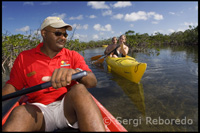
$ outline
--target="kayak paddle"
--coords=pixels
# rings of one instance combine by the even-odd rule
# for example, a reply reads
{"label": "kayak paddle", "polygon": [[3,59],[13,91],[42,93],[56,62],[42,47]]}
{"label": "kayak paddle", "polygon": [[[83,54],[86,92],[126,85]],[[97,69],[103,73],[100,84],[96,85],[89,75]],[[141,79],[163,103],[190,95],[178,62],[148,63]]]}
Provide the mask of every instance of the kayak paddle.
{"label": "kayak paddle", "polygon": [[[26,94],[34,92],[40,90],[53,86],[52,85],[50,80],[49,82],[47,82],[34,86],[33,86],[29,88],[28,88],[18,91],[8,94],[4,96],[2,96],[2,101],[3,101],[16,97]],[[83,71],[76,73],[72,75],[72,80],[74,80],[82,78],[82,77],[87,75],[87,72],[86,71]]]}
{"label": "kayak paddle", "polygon": [[104,59],[108,56],[114,51],[121,46],[119,44],[118,46],[107,54],[106,55],[105,54],[103,58],[99,59],[92,64],[96,64],[103,63]]}
{"label": "kayak paddle", "polygon": [[104,55],[99,55],[91,57],[91,61],[96,60],[102,57]]}

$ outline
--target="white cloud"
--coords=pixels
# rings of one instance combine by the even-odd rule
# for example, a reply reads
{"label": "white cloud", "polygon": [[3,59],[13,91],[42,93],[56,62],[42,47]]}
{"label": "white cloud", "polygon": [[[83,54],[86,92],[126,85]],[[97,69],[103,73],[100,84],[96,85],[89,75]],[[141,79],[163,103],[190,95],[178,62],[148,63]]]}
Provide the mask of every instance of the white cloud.
{"label": "white cloud", "polygon": [[153,16],[155,20],[162,20],[163,18],[163,16],[159,14],[157,14],[154,12],[148,12],[147,15],[149,17]]}
{"label": "white cloud", "polygon": [[33,34],[40,35],[41,35],[41,34],[40,30],[35,30],[34,29]]}
{"label": "white cloud", "polygon": [[54,2],[43,2],[39,5],[50,5]]}
{"label": "white cloud", "polygon": [[60,18],[64,20],[66,16],[66,14],[64,13],[60,14],[56,13],[53,13],[52,16],[55,16]]}
{"label": "white cloud", "polygon": [[83,29],[87,30],[89,25],[88,24],[84,24],[86,25],[83,25]]}
{"label": "white cloud", "polygon": [[132,14],[126,14],[124,18],[126,22],[127,21],[132,21],[143,20],[147,20],[147,16],[146,12],[142,11],[138,11],[137,13],[135,12],[130,13]]}
{"label": "white cloud", "polygon": [[158,33],[162,33],[163,35],[163,30],[157,30],[159,31],[154,31],[153,35],[156,35]]}
{"label": "white cloud", "polygon": [[134,27],[134,24],[130,24],[130,27]]}
{"label": "white cloud", "polygon": [[83,25],[77,24],[73,24],[72,26],[74,30],[74,28],[78,29],[82,29],[87,30],[89,25],[87,24]]}
{"label": "white cloud", "polygon": [[162,20],[163,18],[163,16],[159,14],[154,14],[154,19],[157,20]]}
{"label": "white cloud", "polygon": [[133,5],[130,3],[132,2],[124,2],[120,1],[116,3],[112,6],[115,8],[122,8]]}
{"label": "white cloud", "polygon": [[199,5],[195,6],[195,10],[199,11],[198,10],[198,6]]}
{"label": "white cloud", "polygon": [[172,33],[176,31],[172,29],[168,29],[169,32]]}
{"label": "white cloud", "polygon": [[176,14],[173,12],[169,12],[169,14],[174,15]]}
{"label": "white cloud", "polygon": [[70,17],[69,20],[79,20],[83,19],[83,15],[80,15],[76,17]]}
{"label": "white cloud", "polygon": [[26,32],[30,30],[30,27],[28,26],[26,26],[19,29],[16,29],[16,31]]}
{"label": "white cloud", "polygon": [[99,24],[95,24],[93,27],[95,30],[100,31],[101,29],[101,25]]}
{"label": "white cloud", "polygon": [[105,25],[106,32],[107,31],[112,31],[112,28],[110,24],[109,24]]}
{"label": "white cloud", "polygon": [[90,14],[89,18],[93,19],[97,17],[95,15],[91,15]]}
{"label": "white cloud", "polygon": [[163,18],[163,16],[154,12],[147,12],[143,11],[139,11],[137,12],[133,12],[130,14],[126,14],[124,18],[125,21],[133,21],[142,20],[146,20],[152,17],[156,20],[162,20]]}
{"label": "white cloud", "polygon": [[158,22],[156,21],[152,21],[152,24],[158,24]]}
{"label": "white cloud", "polygon": [[112,15],[112,10],[106,10],[108,11],[104,11],[102,14],[102,16]]}
{"label": "white cloud", "polygon": [[122,14],[117,14],[112,17],[114,19],[120,19],[120,20],[125,16]]}
{"label": "white cloud", "polygon": [[182,24],[180,25],[190,26],[188,25],[194,26],[195,24],[191,22],[189,23],[190,22],[185,22]]}
{"label": "white cloud", "polygon": [[102,32],[98,33],[102,36],[104,35],[104,32]]}
{"label": "white cloud", "polygon": [[74,39],[79,39],[80,41],[84,41],[89,37],[87,35],[75,34],[74,35]]}
{"label": "white cloud", "polygon": [[94,9],[110,9],[110,7],[109,6],[104,3],[106,2],[97,2],[93,1],[95,2],[89,2],[88,1],[87,6],[90,6]]}
{"label": "white cloud", "polygon": [[178,28],[176,32],[181,31],[183,32],[187,29],[182,28]]}
{"label": "white cloud", "polygon": [[102,26],[99,24],[95,24],[93,28],[98,31],[112,31],[112,26],[110,24],[104,25],[106,26]]}
{"label": "white cloud", "polygon": [[96,33],[94,36],[93,34],[93,39],[99,39],[99,37]]}
{"label": "white cloud", "polygon": [[32,2],[24,2],[23,5],[29,5],[33,6],[35,4]]}

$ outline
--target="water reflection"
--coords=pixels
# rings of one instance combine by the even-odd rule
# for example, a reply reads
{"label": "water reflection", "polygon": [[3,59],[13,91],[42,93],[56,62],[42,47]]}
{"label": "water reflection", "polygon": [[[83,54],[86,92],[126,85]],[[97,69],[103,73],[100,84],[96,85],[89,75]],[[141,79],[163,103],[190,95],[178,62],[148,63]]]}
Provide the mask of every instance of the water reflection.
{"label": "water reflection", "polygon": [[130,98],[133,103],[143,116],[145,116],[145,103],[144,92],[142,83],[138,83],[138,84],[131,82],[124,78],[122,78],[113,73],[112,72],[113,76],[112,80],[114,80],[119,85],[126,95]]}

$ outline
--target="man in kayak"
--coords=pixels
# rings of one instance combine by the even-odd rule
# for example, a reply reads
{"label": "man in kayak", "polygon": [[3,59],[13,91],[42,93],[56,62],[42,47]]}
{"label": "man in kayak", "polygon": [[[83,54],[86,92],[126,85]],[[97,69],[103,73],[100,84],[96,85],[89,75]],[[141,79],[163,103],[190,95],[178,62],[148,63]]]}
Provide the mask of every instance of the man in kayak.
{"label": "man in kayak", "polygon": [[[126,36],[125,35],[121,35],[119,39],[119,43],[118,45],[120,45],[120,47],[115,50],[113,50],[115,51],[111,53],[110,56],[111,57],[117,58],[118,57],[125,57],[128,53],[129,49],[127,45],[125,45],[126,40]],[[105,51],[104,52],[105,55],[109,53],[111,51],[117,47],[117,43],[117,39],[118,38],[114,37],[112,39],[113,44],[109,45]]]}
{"label": "man in kayak", "polygon": [[[72,29],[71,25],[67,24],[61,19],[58,17],[47,17],[43,22],[41,26],[41,34],[43,38],[43,42],[41,43],[35,48],[21,52],[16,59],[10,74],[10,79],[6,83],[2,90],[2,96],[26,88],[32,87],[47,81],[51,81],[52,87],[47,88],[39,91],[27,94],[28,100],[27,104],[16,107],[12,112],[3,127],[2,131],[51,131],[68,127],[77,128],[81,131],[105,131],[105,129],[101,113],[98,107],[92,98],[90,93],[88,92],[87,88],[95,87],[97,83],[97,79],[85,62],[83,57],[78,52],[69,50],[64,48],[68,35],[65,30],[71,31]],[[87,71],[88,75],[77,81],[71,81],[71,75],[83,70]]]}

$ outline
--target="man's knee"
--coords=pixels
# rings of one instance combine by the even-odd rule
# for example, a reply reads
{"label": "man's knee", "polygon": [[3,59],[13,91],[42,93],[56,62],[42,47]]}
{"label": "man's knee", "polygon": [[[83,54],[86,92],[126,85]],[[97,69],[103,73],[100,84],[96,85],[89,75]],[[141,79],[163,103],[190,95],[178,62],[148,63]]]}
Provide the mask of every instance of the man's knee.
{"label": "man's knee", "polygon": [[84,96],[89,96],[89,93],[86,87],[82,84],[77,84],[73,86],[72,86],[69,92],[68,91],[68,96],[69,94],[71,98],[82,97],[82,96],[86,97]]}
{"label": "man's knee", "polygon": [[22,117],[25,112],[25,107],[21,105],[22,106],[18,106],[14,108],[10,115],[12,117],[17,118]]}
{"label": "man's knee", "polygon": [[14,108],[5,124],[4,130],[9,129],[10,129],[14,131],[16,130],[19,131],[30,131],[41,130],[39,129],[44,130],[44,126],[43,115],[39,108],[35,107],[36,106],[26,105],[21,105],[15,108]]}

